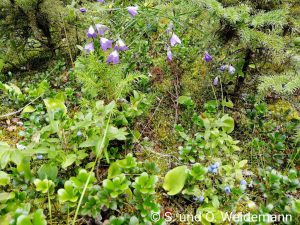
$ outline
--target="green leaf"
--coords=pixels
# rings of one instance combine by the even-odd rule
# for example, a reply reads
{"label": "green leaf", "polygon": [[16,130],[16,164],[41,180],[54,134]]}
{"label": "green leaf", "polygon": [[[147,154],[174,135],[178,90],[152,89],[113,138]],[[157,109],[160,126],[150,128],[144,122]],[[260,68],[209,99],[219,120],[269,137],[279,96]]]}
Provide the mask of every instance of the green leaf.
{"label": "green leaf", "polygon": [[35,111],[35,108],[33,106],[29,105],[27,106],[23,109],[22,114],[25,113],[30,113]]}
{"label": "green leaf", "polygon": [[194,103],[190,96],[180,96],[178,99],[178,103],[187,107],[195,106],[194,105]]}
{"label": "green leaf", "polygon": [[229,101],[223,100],[222,103],[222,105],[231,109],[232,109],[234,105],[233,104],[233,103],[230,99]]}
{"label": "green leaf", "polygon": [[34,181],[35,187],[36,185],[36,190],[45,194],[46,193],[48,192],[51,193],[53,189],[54,185],[54,183],[50,180],[46,179],[42,180],[38,179],[35,179]]}
{"label": "green leaf", "polygon": [[63,203],[68,201],[72,202],[76,202],[78,198],[77,193],[77,192],[74,188],[71,181],[66,181],[64,185],[64,189],[59,189],[58,192],[58,197],[59,201]]}
{"label": "green leaf", "polygon": [[229,134],[230,133],[234,130],[234,122],[233,118],[228,116],[229,115],[225,115],[221,118],[221,122],[220,126],[222,127],[222,130]]}
{"label": "green leaf", "polygon": [[164,179],[163,187],[167,192],[168,190],[168,195],[175,195],[179,193],[183,188],[184,187],[187,176],[187,166],[179,166],[169,171],[166,175]]}
{"label": "green leaf", "polygon": [[10,178],[9,174],[6,173],[2,171],[0,171],[0,186],[5,186],[9,184],[10,182]]}
{"label": "green leaf", "polygon": [[11,193],[6,192],[2,192],[1,194],[0,192],[0,202],[5,202],[11,199],[15,198],[15,193],[11,192]]}
{"label": "green leaf", "polygon": [[67,111],[67,109],[64,103],[64,99],[60,96],[59,95],[55,98],[52,98],[44,99],[44,102],[46,106],[48,112],[50,116],[50,119],[53,120],[54,118],[54,113],[61,111],[65,114]]}
{"label": "green leaf", "polygon": [[42,209],[40,209],[36,211],[33,215],[33,225],[47,225],[47,223]]}
{"label": "green leaf", "polygon": [[108,179],[114,178],[115,177],[121,174],[122,172],[122,171],[118,163],[114,162],[113,164],[112,162],[108,170]]}
{"label": "green leaf", "polygon": [[70,155],[66,155],[64,158],[62,163],[61,164],[62,168],[65,169],[71,165],[76,161],[77,157],[77,155],[75,154],[68,154]]}
{"label": "green leaf", "polygon": [[25,215],[22,215],[18,217],[17,221],[17,225],[33,225],[31,222],[31,220],[29,216]]}
{"label": "green leaf", "polygon": [[56,166],[52,164],[45,164],[41,166],[38,171],[38,175],[40,179],[49,179],[55,181],[57,177],[58,171],[58,170],[57,166]]}

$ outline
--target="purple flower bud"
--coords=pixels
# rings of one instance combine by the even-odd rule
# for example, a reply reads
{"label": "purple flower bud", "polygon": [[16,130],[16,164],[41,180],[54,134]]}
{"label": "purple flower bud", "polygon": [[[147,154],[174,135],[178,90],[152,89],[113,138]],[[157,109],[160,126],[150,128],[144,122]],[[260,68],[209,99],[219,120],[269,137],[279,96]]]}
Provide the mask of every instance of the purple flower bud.
{"label": "purple flower bud", "polygon": [[124,42],[122,41],[124,40],[119,39],[116,43],[116,45],[114,49],[116,50],[123,51],[128,50],[128,48]]}
{"label": "purple flower bud", "polygon": [[172,58],[172,53],[170,48],[168,48],[167,51],[167,59],[170,63],[171,62],[173,57]]}
{"label": "purple flower bud", "polygon": [[37,158],[38,160],[42,160],[43,159],[43,155],[37,155]]}
{"label": "purple flower bud", "polygon": [[212,173],[216,173],[215,174],[218,172],[217,168],[214,168],[212,171]]}
{"label": "purple flower bud", "polygon": [[100,24],[96,24],[95,26],[98,33],[98,35],[103,36],[104,34],[108,29],[108,27],[104,25]]}
{"label": "purple flower bud", "polygon": [[247,184],[248,183],[244,180],[241,180],[240,185],[246,186]]}
{"label": "purple flower bud", "polygon": [[166,31],[167,34],[169,35],[172,31],[174,28],[174,27],[173,23],[170,23],[167,28]]}
{"label": "purple flower bud", "polygon": [[112,46],[113,40],[109,40],[105,38],[101,37],[100,40],[101,47],[103,51],[105,51],[110,48],[112,48]]}
{"label": "purple flower bud", "polygon": [[222,65],[220,68],[220,69],[223,73],[228,67],[228,65]]}
{"label": "purple flower bud", "polygon": [[119,54],[117,50],[113,50],[115,51],[111,52],[109,56],[108,55],[107,63],[118,64],[119,62]]}
{"label": "purple flower bud", "polygon": [[104,0],[97,0],[97,2],[104,3],[106,1]]}
{"label": "purple flower bud", "polygon": [[137,15],[138,14],[137,9],[138,11],[138,7],[136,6],[132,6],[127,8],[129,14],[133,17]]}
{"label": "purple flower bud", "polygon": [[90,26],[87,33],[88,38],[96,38],[97,35],[94,28],[92,27],[94,26]]}
{"label": "purple flower bud", "polygon": [[204,58],[203,59],[207,62],[211,61],[212,60],[212,56],[210,56],[208,52],[205,52]]}
{"label": "purple flower bud", "polygon": [[175,46],[177,44],[181,44],[181,41],[178,36],[174,33],[173,34],[170,40],[171,46]]}
{"label": "purple flower bud", "polygon": [[79,8],[80,12],[84,13],[88,11],[84,8],[80,8],[80,10]]}
{"label": "purple flower bud", "polygon": [[208,168],[208,172],[212,172],[213,170],[213,169],[210,165]]}
{"label": "purple flower bud", "polygon": [[236,69],[232,66],[230,65],[228,68],[228,72],[232,75],[235,73]]}
{"label": "purple flower bud", "polygon": [[82,132],[80,131],[78,131],[76,135],[78,137],[82,136]]}
{"label": "purple flower bud", "polygon": [[216,86],[218,85],[219,80],[218,76],[216,77],[215,78],[213,82],[213,85]]}
{"label": "purple flower bud", "polygon": [[228,186],[224,188],[224,190],[228,195],[231,191],[231,190],[229,186]]}
{"label": "purple flower bud", "polygon": [[89,54],[89,53],[94,51],[94,48],[93,43],[89,43],[85,45],[84,50],[85,51]]}
{"label": "purple flower bud", "polygon": [[198,196],[200,197],[195,197],[193,198],[195,202],[196,201],[203,202],[204,201],[204,197],[202,196]]}

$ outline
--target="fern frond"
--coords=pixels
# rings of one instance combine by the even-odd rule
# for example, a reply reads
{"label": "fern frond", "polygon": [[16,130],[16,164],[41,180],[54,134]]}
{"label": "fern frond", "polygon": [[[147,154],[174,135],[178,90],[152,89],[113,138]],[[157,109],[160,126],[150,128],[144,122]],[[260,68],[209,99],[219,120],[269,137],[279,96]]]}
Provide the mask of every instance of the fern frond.
{"label": "fern frond", "polygon": [[252,20],[251,25],[255,27],[256,28],[261,27],[267,25],[283,27],[287,22],[287,18],[288,12],[287,10],[274,10],[266,13],[263,12],[259,13],[252,18]]}
{"label": "fern frond", "polygon": [[258,86],[258,91],[260,96],[263,97],[267,95],[267,93],[271,92],[275,92],[277,94],[285,96],[289,96],[293,94],[296,90],[300,89],[300,74],[296,74],[291,72],[290,73],[277,75],[268,76],[264,76],[260,77],[260,83]]}

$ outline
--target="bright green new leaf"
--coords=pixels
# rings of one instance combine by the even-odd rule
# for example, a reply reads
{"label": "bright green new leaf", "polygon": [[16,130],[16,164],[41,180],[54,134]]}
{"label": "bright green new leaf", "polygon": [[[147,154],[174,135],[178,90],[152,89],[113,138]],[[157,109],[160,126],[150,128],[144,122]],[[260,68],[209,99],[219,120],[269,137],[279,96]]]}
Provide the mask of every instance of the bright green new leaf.
{"label": "bright green new leaf", "polygon": [[169,171],[166,175],[164,179],[163,187],[167,192],[168,190],[168,195],[175,195],[179,193],[183,188],[184,187],[187,176],[188,175],[186,171],[187,170],[187,166],[179,166]]}
{"label": "bright green new leaf", "polygon": [[2,171],[0,171],[0,186],[4,186],[10,183],[10,178],[9,174],[6,173]]}

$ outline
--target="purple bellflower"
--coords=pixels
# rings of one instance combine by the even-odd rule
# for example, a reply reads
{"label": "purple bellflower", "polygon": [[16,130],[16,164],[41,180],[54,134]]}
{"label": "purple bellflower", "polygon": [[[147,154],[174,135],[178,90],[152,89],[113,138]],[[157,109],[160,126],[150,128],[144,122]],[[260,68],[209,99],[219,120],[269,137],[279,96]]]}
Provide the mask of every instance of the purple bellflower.
{"label": "purple bellflower", "polygon": [[203,59],[207,62],[210,62],[212,60],[212,56],[208,54],[210,53],[207,52],[206,51]]}
{"label": "purple bellflower", "polygon": [[108,55],[107,63],[118,64],[119,62],[119,54],[117,50],[113,50],[115,51],[111,52],[109,56]]}
{"label": "purple bellflower", "polygon": [[138,11],[138,7],[136,6],[131,6],[127,8],[129,14],[133,17],[137,15],[138,13],[137,9]]}
{"label": "purple bellflower", "polygon": [[223,65],[220,67],[220,71],[224,72],[228,67],[228,65]]}
{"label": "purple bellflower", "polygon": [[170,63],[171,62],[173,58],[172,53],[170,48],[168,48],[167,51],[167,59]]}
{"label": "purple bellflower", "polygon": [[98,35],[103,36],[104,34],[108,29],[108,27],[104,25],[100,24],[96,24],[95,26],[98,33]]}
{"label": "purple bellflower", "polygon": [[181,44],[181,41],[178,36],[174,33],[173,32],[171,39],[170,38],[170,43],[172,47],[178,44]]}
{"label": "purple bellflower", "polygon": [[226,186],[224,189],[224,190],[226,194],[230,194],[231,190],[229,186]]}
{"label": "purple bellflower", "polygon": [[123,51],[128,50],[128,48],[124,42],[123,40],[119,39],[116,43],[116,45],[114,49],[116,50]]}
{"label": "purple bellflower", "polygon": [[94,50],[94,48],[93,43],[89,43],[85,45],[84,50],[85,51],[88,53],[95,51]]}
{"label": "purple bellflower", "polygon": [[94,26],[90,26],[87,33],[88,38],[96,38],[97,35],[94,28],[92,27]]}
{"label": "purple bellflower", "polygon": [[248,183],[244,180],[241,180],[240,185],[246,186],[247,184]]}
{"label": "purple bellflower", "polygon": [[104,0],[97,0],[97,2],[104,3],[106,1]]}
{"label": "purple bellflower", "polygon": [[101,47],[103,51],[105,51],[110,48],[112,48],[112,45],[113,41],[102,37],[101,36],[100,41]]}
{"label": "purple bellflower", "polygon": [[80,10],[79,8],[80,12],[85,13],[88,11],[84,8],[80,8]]}
{"label": "purple bellflower", "polygon": [[218,85],[219,81],[219,77],[218,76],[216,77],[215,78],[213,82],[213,85],[216,86]]}
{"label": "purple bellflower", "polygon": [[236,69],[232,66],[230,65],[228,68],[228,72],[232,75],[235,73]]}

